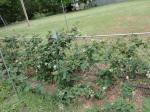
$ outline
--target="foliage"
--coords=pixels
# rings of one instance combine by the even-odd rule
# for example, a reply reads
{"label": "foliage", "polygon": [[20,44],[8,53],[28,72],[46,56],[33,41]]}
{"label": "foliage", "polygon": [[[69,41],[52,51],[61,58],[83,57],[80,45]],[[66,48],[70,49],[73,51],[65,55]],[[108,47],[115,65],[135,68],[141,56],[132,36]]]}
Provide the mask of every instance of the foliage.
{"label": "foliage", "polygon": [[147,67],[146,67],[147,65],[142,62],[142,61],[138,56],[136,52],[137,52],[137,49],[141,47],[141,46],[146,47],[144,43],[140,40],[136,38],[132,37],[134,38],[130,40],[129,43],[125,42],[123,42],[119,40],[112,46],[112,51],[113,51],[110,55],[109,63],[110,65],[110,69],[112,70],[113,74],[119,75],[117,76],[120,77],[125,77],[127,75],[131,78],[135,78],[136,76],[136,74],[143,74],[143,72],[146,72]]}
{"label": "foliage", "polygon": [[[56,103],[52,96],[50,96],[50,95],[45,98],[42,98],[44,97],[37,94],[34,94],[30,92],[27,92],[19,95],[21,96],[19,100],[18,99],[14,93],[10,86],[11,85],[7,83],[3,84],[5,83],[1,84],[0,89],[0,108],[1,112],[21,112],[26,110],[27,111],[33,112],[37,111],[52,112],[59,112],[58,108],[56,108]],[[3,92],[3,96],[2,94]],[[11,89],[8,89],[9,88]],[[2,99],[4,100],[1,100]]]}
{"label": "foliage", "polygon": [[19,91],[23,91],[23,90],[27,85],[26,79],[27,81],[28,77],[28,73],[26,73],[27,68],[33,66],[35,64],[32,57],[33,55],[35,56],[34,52],[35,50],[35,46],[33,46],[38,44],[36,43],[38,42],[32,41],[36,39],[33,38],[33,40],[31,38],[32,44],[32,46],[30,41],[28,42],[23,40],[23,41],[18,40],[16,35],[11,37],[6,37],[3,41],[2,51],[4,56],[4,58],[6,62],[6,64],[10,73],[11,77],[8,78],[8,81],[12,80],[15,84],[17,87]]}
{"label": "foliage", "polygon": [[18,49],[19,48],[19,44],[17,40],[17,36],[13,36],[11,37],[5,37],[4,41],[3,39],[3,44],[2,49],[1,47],[4,56],[6,60],[7,61],[13,63],[14,61],[14,59],[15,61],[18,56],[17,48]]}
{"label": "foliage", "polygon": [[101,71],[100,72],[98,75],[97,83],[100,85],[104,86],[105,87],[109,87],[113,82],[113,76],[112,72],[108,69],[105,69]]}
{"label": "foliage", "polygon": [[138,49],[147,49],[147,43],[146,43],[139,39],[132,37],[134,38],[127,41],[118,40],[109,47],[104,48],[106,49],[106,51],[103,56],[104,58],[105,64],[107,67],[101,70],[100,71],[98,75],[97,83],[107,87],[109,86],[115,81],[121,78],[124,79],[126,79],[126,77],[130,77],[127,79],[134,79],[139,75],[145,77],[146,72],[149,70],[149,65],[143,61],[144,60],[140,58],[138,54]]}
{"label": "foliage", "polygon": [[[29,39],[23,38],[22,40],[16,39],[18,37],[8,37],[3,40],[2,46],[2,50],[11,75],[11,79],[14,81],[16,86],[19,91],[24,91],[21,93],[28,94],[41,95],[40,102],[36,104],[44,105],[42,104],[45,100],[47,105],[51,104],[50,105],[55,107],[59,107],[58,111],[64,111],[65,105],[69,105],[73,103],[79,99],[77,98],[87,98],[85,99],[95,98],[99,100],[103,99],[105,97],[107,88],[111,86],[115,81],[121,80],[129,76],[129,80],[130,78],[135,79],[137,75],[142,75],[144,78],[149,68],[146,62],[145,64],[138,54],[140,49],[147,49],[147,43],[135,38],[127,41],[127,42],[120,40],[108,45],[107,42],[102,42],[98,43],[94,42],[87,45],[76,45],[72,44],[74,37],[77,33],[76,28],[68,33],[64,32],[58,33],[55,35],[48,35],[48,39],[44,41],[39,38],[35,37]],[[121,99],[111,104],[105,105],[104,108],[100,109],[96,107],[90,108],[87,112],[95,111],[96,112],[135,112],[134,105],[130,103],[123,99]],[[92,72],[96,76],[97,83],[100,87],[98,90],[95,90],[93,86],[89,86],[88,84],[79,81],[77,74],[83,75],[84,73],[89,71],[92,68],[95,67]],[[46,94],[44,86],[42,85],[42,81],[50,83],[57,83],[58,89],[50,99],[46,100],[49,95]],[[7,109],[10,111],[14,110],[18,112],[20,108],[29,107],[28,110],[39,111],[36,107],[31,108],[29,104],[17,102],[18,103],[8,104],[11,107]],[[121,89],[122,95],[125,99],[127,98],[131,99],[134,89],[127,83],[123,84]],[[7,85],[3,87],[0,86],[0,93],[1,95],[0,100],[4,102],[10,94],[11,87]],[[39,82],[35,87],[32,83],[32,78],[38,78]],[[45,108],[54,110],[52,108],[45,106],[39,108],[45,111]],[[95,86],[96,83],[92,82]]]}
{"label": "foliage", "polygon": [[39,79],[43,79],[43,80],[52,82],[56,80],[57,82],[58,78],[57,80],[57,74],[55,74],[59,68],[58,68],[61,64],[62,60],[64,60],[65,55],[66,57],[65,50],[65,49],[69,49],[71,41],[73,36],[68,36],[64,37],[66,36],[61,34],[56,36],[58,36],[58,38],[57,39],[49,38],[49,41],[41,46],[40,51],[40,53],[38,57],[39,57],[36,66],[37,64],[37,71],[39,75]]}
{"label": "foliage", "polygon": [[127,98],[132,99],[133,95],[134,88],[132,87],[133,86],[128,83],[124,83],[122,86],[122,87],[121,91],[124,98]]}
{"label": "foliage", "polygon": [[56,75],[56,79],[61,86],[65,86],[70,85],[70,87],[73,83],[74,85],[75,80],[74,76],[76,75],[76,72],[81,71],[87,70],[87,69],[95,63],[97,58],[95,58],[95,56],[97,53],[98,47],[97,49],[96,43],[93,44],[87,47],[86,45],[80,48],[79,46],[75,46],[72,48],[68,50],[69,54],[67,52],[66,58],[65,56],[64,60],[60,60],[59,63],[58,70],[55,72],[53,73]]}
{"label": "foliage", "polygon": [[37,19],[47,16],[45,14],[41,13],[35,13],[33,17],[33,19]]}
{"label": "foliage", "polygon": [[104,42],[99,43],[93,42],[92,44],[88,45],[79,46],[77,45],[73,47],[71,45],[71,41],[72,41],[77,29],[73,29],[68,35],[65,33],[56,34],[57,39],[53,39],[54,35],[49,35],[48,41],[46,43],[39,38],[34,37],[30,39],[17,40],[16,37],[4,38],[4,44],[2,47],[3,53],[4,51],[4,56],[8,63],[9,67],[13,69],[12,73],[15,76],[20,75],[24,75],[28,77],[31,77],[35,75],[38,76],[38,79],[46,81],[53,83],[56,82],[63,87],[70,86],[74,84],[75,80],[74,76],[78,71],[82,71],[86,70],[90,67],[96,63],[105,63],[107,68],[100,70],[97,79],[97,83],[105,87],[110,86],[113,82],[113,81],[123,77],[129,76],[131,78],[135,78],[137,74],[143,74],[145,75],[149,67],[144,63],[142,61],[138,56],[136,52],[138,48],[142,46],[146,49],[146,44],[140,40],[136,39],[136,38],[129,41],[129,43],[119,40],[115,43],[111,45],[107,51],[108,46]]}
{"label": "foliage", "polygon": [[12,89],[11,86],[10,87],[8,83],[1,82],[0,85],[0,102],[2,102],[10,96],[11,94],[10,90]]}
{"label": "foliage", "polygon": [[6,22],[13,22],[17,21],[22,20],[24,16],[22,12],[23,11],[19,9],[21,9],[20,1],[18,0],[2,0],[0,3],[0,13],[2,17],[6,20],[8,21]]}
{"label": "foliage", "polygon": [[[79,97],[84,97],[88,99],[92,98],[101,99],[105,97],[107,88],[111,86],[115,81],[122,80],[127,80],[125,79],[128,75],[130,79],[135,79],[139,75],[146,77],[145,75],[149,69],[148,63],[143,62],[143,59],[140,58],[138,54],[140,49],[148,49],[147,43],[136,38],[130,39],[127,42],[122,40],[118,40],[112,43],[102,42],[99,43],[95,42],[90,43],[86,45],[82,45],[72,44],[75,36],[78,33],[76,27],[70,32],[64,32],[53,34],[48,35],[48,39],[43,40],[35,36],[29,39],[23,38],[20,40],[15,37],[8,37],[4,39],[1,48],[4,54],[4,57],[8,66],[11,76],[11,78],[15,83],[17,87],[20,91],[35,93],[37,95],[41,94],[45,96],[46,93],[41,83],[44,82],[44,83],[57,84],[58,90],[54,96],[56,101],[64,105],[68,105],[76,101]],[[112,104],[111,104],[104,108],[106,112],[111,110],[112,108],[114,112],[119,111],[119,110],[123,112],[127,110],[131,111],[130,108],[133,109],[129,103],[122,100],[120,100]],[[94,76],[98,76],[95,79],[100,87],[100,89],[95,90],[93,86],[90,86],[84,82],[80,82],[79,78],[87,72],[91,71],[91,68]],[[132,97],[133,88],[129,85],[125,83],[122,87],[122,93],[123,97],[128,98]],[[33,87],[32,78],[38,79],[40,84]],[[96,85],[95,81],[93,81],[94,85]]]}
{"label": "foliage", "polygon": [[106,104],[102,110],[102,112],[135,112],[135,106],[132,104],[122,99],[120,99],[116,101],[115,102],[110,104]]}
{"label": "foliage", "polygon": [[[59,0],[51,0],[53,1],[45,0],[26,0],[24,1],[26,8],[29,18],[31,18],[37,13],[54,13],[54,14],[62,12],[61,5]],[[24,19],[24,15],[22,9],[21,4],[19,0],[3,0],[3,2],[0,2],[0,12],[3,17],[4,18],[8,21],[6,22],[14,22],[19,21]],[[17,16],[14,16],[15,15]]]}
{"label": "foliage", "polygon": [[[68,87],[68,83],[70,83],[72,79],[68,79],[69,77],[69,72],[66,70],[67,73],[65,75],[65,69],[62,64],[68,63],[66,62],[68,61],[64,59],[66,56],[65,50],[70,48],[71,46],[70,44],[73,39],[74,35],[77,34],[76,29],[72,29],[68,36],[65,32],[60,33],[62,34],[57,34],[57,39],[52,39],[53,35],[49,35],[49,36],[46,42],[42,41],[41,39],[36,36],[30,39],[21,39],[23,40],[15,39],[18,37],[8,37],[3,40],[2,51],[3,51],[5,60],[7,60],[7,64],[13,79],[16,83],[17,87],[18,85],[22,88],[23,88],[28,85],[27,83],[27,79],[33,77],[37,76],[39,80],[41,80],[53,83],[56,81],[58,84],[67,85]],[[57,72],[59,73],[63,72],[63,74],[56,74]],[[62,69],[61,70],[61,65],[64,68]]]}
{"label": "foliage", "polygon": [[90,86],[84,85],[75,85],[74,87],[68,88],[61,90],[58,91],[56,95],[60,102],[66,105],[68,105],[75,101],[76,98],[77,100],[77,97],[84,97],[88,99],[94,97],[95,93]]}
{"label": "foliage", "polygon": [[103,89],[99,89],[99,90],[95,92],[95,98],[99,100],[103,99],[106,95],[106,90],[103,86]]}
{"label": "foliage", "polygon": [[[28,15],[31,20],[31,18],[38,19],[36,18],[42,17],[46,15],[53,14],[61,13],[62,11],[62,7],[61,0],[24,0],[24,2]],[[19,0],[1,0],[0,3],[0,13],[4,19],[6,19],[8,23],[19,21],[24,19],[24,15],[23,13],[21,4]],[[73,2],[70,0],[62,0],[64,4],[64,5],[68,5],[69,4]]]}
{"label": "foliage", "polygon": [[[49,112],[58,112],[62,111],[67,112],[73,112],[74,110],[79,111],[80,111],[80,106],[78,106],[77,104],[66,106],[68,107],[62,106],[63,107],[62,109],[59,103],[58,103],[53,95],[48,95],[43,97],[42,95],[37,94],[30,92],[28,92],[21,94],[20,100],[18,100],[18,99],[15,94],[14,94],[12,89],[11,89],[7,91],[11,94],[9,95],[6,94],[7,92],[3,89],[0,93],[2,95],[1,92],[5,93],[5,95],[6,96],[0,96],[0,97],[4,99],[3,101],[0,101],[0,108],[1,112],[20,112],[24,111],[35,112],[42,112],[40,111]],[[5,88],[5,84],[1,84],[1,85],[0,89],[3,85]],[[9,86],[9,85],[10,84],[6,85]]]}

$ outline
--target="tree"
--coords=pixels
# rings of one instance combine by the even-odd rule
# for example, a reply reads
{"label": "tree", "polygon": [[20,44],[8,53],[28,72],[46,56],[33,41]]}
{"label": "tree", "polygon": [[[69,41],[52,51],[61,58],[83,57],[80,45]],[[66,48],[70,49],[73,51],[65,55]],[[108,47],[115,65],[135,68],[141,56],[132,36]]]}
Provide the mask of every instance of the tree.
{"label": "tree", "polygon": [[[26,8],[29,18],[30,19],[32,19],[36,13],[42,13],[42,14],[44,13],[45,15],[49,15],[53,14],[62,13],[62,9],[61,0],[24,0],[24,1]],[[0,0],[0,13],[4,19],[6,19],[8,22],[9,23],[17,21],[23,20],[25,19],[24,14],[22,10],[21,4],[19,0]],[[72,0],[63,0],[63,2],[65,6],[72,2]]]}
{"label": "tree", "polygon": [[19,0],[1,0],[0,3],[0,13],[3,17],[4,18],[9,22],[12,22],[18,20],[22,20],[23,18],[23,14],[21,9],[20,11],[21,7],[20,2]]}

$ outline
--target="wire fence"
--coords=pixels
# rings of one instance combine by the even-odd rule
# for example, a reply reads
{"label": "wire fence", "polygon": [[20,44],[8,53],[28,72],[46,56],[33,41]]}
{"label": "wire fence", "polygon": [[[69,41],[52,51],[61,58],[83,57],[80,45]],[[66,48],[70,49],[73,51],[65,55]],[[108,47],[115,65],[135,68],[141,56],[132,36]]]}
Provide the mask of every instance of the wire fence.
{"label": "wire fence", "polygon": [[[137,32],[133,33],[116,33],[112,34],[98,35],[92,35],[94,36],[89,35],[77,36],[74,37],[77,39],[101,39],[101,37],[109,37],[107,38],[111,37],[109,38],[113,37],[111,38],[120,37],[127,37],[132,36],[130,37],[135,36],[143,36],[144,37],[145,36],[150,38],[150,32]],[[4,38],[0,38],[1,41],[5,39]],[[18,38],[18,40],[23,40],[20,38]]]}
{"label": "wire fence", "polygon": [[111,34],[101,35],[87,36],[76,36],[76,38],[94,38],[101,39],[98,37],[113,37],[124,36],[122,37],[129,36],[134,36],[132,35],[137,36],[142,35],[149,36],[150,34],[150,32],[141,32],[139,33],[129,33],[119,34],[121,33]]}

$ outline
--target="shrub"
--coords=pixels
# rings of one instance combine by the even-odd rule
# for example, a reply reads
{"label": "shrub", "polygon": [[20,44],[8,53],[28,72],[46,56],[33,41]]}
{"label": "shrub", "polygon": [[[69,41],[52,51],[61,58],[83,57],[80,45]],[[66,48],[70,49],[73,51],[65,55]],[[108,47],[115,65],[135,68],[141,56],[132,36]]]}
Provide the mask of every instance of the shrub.
{"label": "shrub", "polygon": [[57,91],[56,95],[58,99],[58,101],[59,101],[64,104],[68,105],[73,102],[76,101],[74,100],[78,98],[76,97],[84,97],[88,99],[94,97],[95,93],[90,86],[84,85],[78,84],[80,85],[76,85],[70,88],[67,88],[60,90]]}
{"label": "shrub", "polygon": [[1,49],[5,58],[8,64],[9,63],[14,63],[17,58],[19,54],[18,55],[18,50],[20,46],[20,44],[17,40],[17,36],[13,36],[11,37],[5,37],[3,41],[3,44]]}
{"label": "shrub", "polygon": [[[108,47],[105,42],[98,43],[94,42],[94,43],[88,45],[72,46],[72,41],[74,37],[77,33],[75,27],[69,34],[64,32],[58,33],[54,36],[52,35],[48,35],[48,39],[45,42],[38,38],[34,37],[30,39],[26,39],[20,40],[15,37],[5,38],[2,45],[2,49],[4,53],[5,58],[13,80],[20,90],[32,90],[30,91],[42,94],[42,87],[38,86],[35,90],[29,87],[31,86],[26,83],[26,79],[36,76],[39,80],[52,83],[57,83],[59,87],[60,91],[58,93],[58,98],[63,102],[68,104],[74,100],[78,96],[83,96],[87,98],[96,97],[94,98],[100,99],[105,96],[105,90],[115,82],[113,81],[119,80],[128,76],[131,78],[135,78],[137,74],[142,74],[148,71],[148,67],[137,54],[137,50],[141,45],[144,49],[145,44],[139,40],[134,39],[127,42],[120,40]],[[81,85],[74,85],[77,79],[76,73],[83,73],[87,71],[95,65],[98,64],[105,63],[106,67],[102,68],[96,68],[97,82],[104,90],[102,89],[96,92],[92,90],[91,86]],[[123,85],[122,90],[123,97],[131,97],[132,89],[129,85]],[[97,73],[98,70],[100,70],[98,74]],[[54,38],[50,37],[56,37]]]}
{"label": "shrub", "polygon": [[113,76],[112,72],[108,69],[103,69],[105,70],[101,70],[98,75],[97,83],[102,86],[106,87],[106,88],[110,86],[113,82]]}
{"label": "shrub", "polygon": [[129,78],[130,78],[134,79],[137,75],[142,74],[146,74],[145,72],[147,71],[148,67],[148,65],[143,62],[141,58],[140,59],[137,53],[138,52],[137,49],[141,49],[140,48],[142,45],[144,49],[146,45],[144,44],[147,44],[138,39],[134,38],[132,39],[128,41],[117,40],[117,42],[113,44],[110,48],[110,50],[107,50],[106,54],[110,54],[107,57],[106,63],[109,65],[109,69],[112,71],[113,77],[114,78],[116,79],[121,78],[125,78],[128,74]]}
{"label": "shrub", "polygon": [[97,58],[95,58],[95,55],[97,55],[98,49],[98,48],[97,44],[93,43],[95,44],[89,45],[87,48],[87,45],[81,46],[74,46],[70,49],[68,51],[69,53],[64,56],[64,59],[58,61],[58,68],[54,73],[56,77],[55,77],[58,83],[62,86],[66,87],[68,84],[68,86],[72,86],[74,84],[75,80],[75,73],[78,71],[84,71],[88,69],[89,69],[90,66],[94,65],[94,63],[96,63]]}
{"label": "shrub", "polygon": [[60,68],[58,68],[60,65],[65,56],[66,56],[65,51],[67,49],[69,49],[71,41],[74,38],[71,36],[60,35],[62,34],[58,35],[58,39],[55,39],[49,38],[48,42],[42,46],[41,46],[40,50],[41,49],[39,56],[39,58],[37,64],[37,71],[39,75],[39,79],[46,81],[52,82],[55,80],[53,79],[58,79],[53,77],[57,76],[56,77],[58,76],[58,74],[54,75],[53,72],[57,73],[55,72]]}
{"label": "shrub", "polygon": [[4,54],[4,58],[7,60],[7,64],[10,70],[10,66],[11,68],[11,74],[13,74],[15,76],[21,75],[25,75],[29,77],[31,77],[35,75],[38,76],[38,79],[43,80],[48,82],[52,82],[57,81],[60,85],[62,84],[66,85],[72,80],[67,78],[69,76],[67,71],[66,68],[63,67],[63,69],[66,70],[67,75],[65,74],[65,70],[62,77],[62,75],[58,74],[54,74],[58,71],[61,73],[60,67],[61,69],[61,64],[67,63],[64,59],[66,56],[65,50],[70,48],[71,45],[70,44],[73,38],[77,33],[74,28],[69,34],[64,32],[57,34],[58,39],[57,37],[56,39],[50,38],[54,36],[50,35],[49,34],[48,40],[45,42],[44,42],[39,38],[36,36],[30,39],[27,39],[23,38],[22,40],[16,39],[18,37],[13,37],[5,38],[3,42],[2,49]]}

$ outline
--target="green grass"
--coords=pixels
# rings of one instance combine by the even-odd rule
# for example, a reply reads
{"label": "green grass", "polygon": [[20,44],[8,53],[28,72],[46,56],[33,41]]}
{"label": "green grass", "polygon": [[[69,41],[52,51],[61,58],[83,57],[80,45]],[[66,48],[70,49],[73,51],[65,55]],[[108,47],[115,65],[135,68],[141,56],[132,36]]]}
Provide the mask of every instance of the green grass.
{"label": "green grass", "polygon": [[144,102],[144,105],[143,112],[150,112],[150,98],[146,98]]}
{"label": "green grass", "polygon": [[80,106],[76,104],[72,105],[66,107],[66,106],[63,107],[63,111],[61,110],[62,105],[57,102],[56,101],[55,97],[51,95],[48,95],[44,97],[41,95],[29,92],[25,93],[20,93],[20,98],[19,100],[17,96],[11,88],[10,90],[10,85],[2,83],[0,85],[0,112],[62,112],[80,112],[81,108]]}
{"label": "green grass", "polygon": [[[71,27],[75,25],[77,25],[84,34],[93,35],[97,34],[116,33],[137,32],[144,32],[149,31],[150,27],[150,19],[149,21],[150,15],[150,0],[129,0],[129,2],[114,4],[98,7],[86,10],[76,12],[68,13],[67,16],[69,27]],[[35,20],[30,20],[31,26],[27,27],[26,23],[24,22],[17,23],[12,25],[8,25],[7,30],[4,28],[0,28],[0,37],[2,37],[14,34],[18,34],[31,36],[33,34],[39,34],[43,35],[47,34],[48,31],[55,30],[59,30],[63,28],[67,28],[65,27],[64,16],[62,14],[56,15]]]}
{"label": "green grass", "polygon": [[61,107],[61,104],[57,104],[57,106],[50,98],[49,96],[49,99],[42,99],[44,98],[40,96],[32,93],[30,93],[22,95],[22,97],[19,101],[15,95],[10,98],[10,99],[3,102],[1,102],[0,107],[0,112],[62,112],[60,111],[65,112],[81,112],[79,107],[76,105],[71,106],[73,105],[71,105],[67,107]]}

